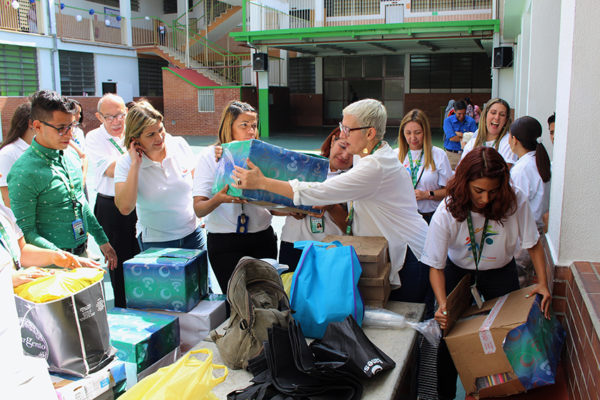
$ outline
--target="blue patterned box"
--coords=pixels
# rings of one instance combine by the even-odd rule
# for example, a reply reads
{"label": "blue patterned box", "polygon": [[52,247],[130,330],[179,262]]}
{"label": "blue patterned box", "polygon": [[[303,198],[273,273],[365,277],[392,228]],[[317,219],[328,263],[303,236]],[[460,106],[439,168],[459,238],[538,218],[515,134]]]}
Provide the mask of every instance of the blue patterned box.
{"label": "blue patterned box", "polygon": [[321,212],[308,206],[296,206],[291,199],[273,193],[260,190],[243,190],[231,187],[233,182],[232,173],[235,165],[247,168],[247,158],[259,167],[263,174],[267,177],[285,181],[295,179],[308,182],[323,182],[327,177],[330,162],[326,159],[296,152],[257,140],[231,142],[223,144],[223,154],[218,166],[214,184],[212,190],[213,194],[222,189],[225,185],[229,184],[228,194],[237,197],[242,197],[256,204],[271,206],[276,205],[302,212]]}
{"label": "blue patterned box", "polygon": [[183,312],[193,309],[208,292],[208,267],[206,250],[181,249],[169,248],[151,248],[123,263],[125,287],[127,308],[156,309],[162,309]]}
{"label": "blue patterned box", "polygon": [[117,350],[116,356],[123,361],[137,364],[137,372],[139,373],[178,347],[180,342],[178,317],[143,311],[118,308],[114,308],[107,312],[110,332],[110,342]]}

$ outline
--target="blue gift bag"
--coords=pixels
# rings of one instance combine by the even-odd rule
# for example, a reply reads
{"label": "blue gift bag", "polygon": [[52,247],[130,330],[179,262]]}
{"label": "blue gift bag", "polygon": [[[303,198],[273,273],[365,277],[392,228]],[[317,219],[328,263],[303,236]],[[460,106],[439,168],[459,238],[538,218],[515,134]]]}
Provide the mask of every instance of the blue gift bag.
{"label": "blue gift bag", "polygon": [[293,276],[291,290],[291,308],[295,311],[293,317],[299,323],[305,337],[322,338],[329,323],[343,321],[348,315],[352,315],[359,325],[362,325],[364,306],[358,288],[358,283],[362,270],[356,252],[352,246],[344,246],[339,242],[326,243],[314,241],[299,241],[294,244],[295,248],[304,249]]}

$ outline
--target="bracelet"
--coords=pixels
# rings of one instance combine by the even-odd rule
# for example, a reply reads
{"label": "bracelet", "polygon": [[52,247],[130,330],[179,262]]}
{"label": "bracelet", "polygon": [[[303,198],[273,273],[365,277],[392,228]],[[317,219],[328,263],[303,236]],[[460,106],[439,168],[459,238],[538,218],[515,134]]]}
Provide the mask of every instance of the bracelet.
{"label": "bracelet", "polygon": [[435,195],[434,191],[429,191],[429,195],[432,199],[433,197],[434,199]]}

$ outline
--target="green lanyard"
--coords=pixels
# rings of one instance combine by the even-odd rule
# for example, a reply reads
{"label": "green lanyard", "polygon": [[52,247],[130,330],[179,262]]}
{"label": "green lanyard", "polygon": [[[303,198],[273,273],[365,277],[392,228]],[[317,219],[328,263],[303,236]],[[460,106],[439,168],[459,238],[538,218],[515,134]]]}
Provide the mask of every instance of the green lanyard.
{"label": "green lanyard", "polygon": [[111,137],[109,140],[113,145],[119,152],[120,154],[124,154],[125,152],[121,146]]}
{"label": "green lanyard", "polygon": [[[346,227],[346,234],[348,235],[352,235],[352,225],[354,217],[354,210],[353,201],[350,201],[350,209],[348,215],[346,219],[347,226]],[[370,155],[371,155],[382,145],[383,141],[379,141],[374,147],[369,154]]]}
{"label": "green lanyard", "polygon": [[76,220],[79,219],[78,208],[79,203],[76,196],[74,186],[69,174],[68,169],[62,162],[62,157],[60,163],[64,170],[64,174],[61,173],[52,162],[52,160],[50,159],[36,148],[34,146],[30,146],[31,149],[46,162],[53,171],[59,176],[61,180],[65,185],[67,189],[70,199],[72,203]]}
{"label": "green lanyard", "polygon": [[421,171],[421,175],[417,178],[417,174],[422,162],[424,151],[422,151],[420,155],[418,160],[414,166],[412,157],[411,152],[412,151],[408,150],[408,155],[410,166],[410,170],[413,186],[413,188],[416,188],[422,176],[424,169]]}
{"label": "green lanyard", "polygon": [[10,236],[1,222],[0,223],[0,242],[6,249],[9,253],[15,265],[17,270],[20,269],[19,251],[15,248],[11,240]]}
{"label": "green lanyard", "polygon": [[476,268],[475,285],[477,284],[478,272],[478,265],[480,261],[485,243],[486,235],[489,219],[486,217],[483,228],[478,252],[476,245],[472,219],[470,211],[467,217],[467,224],[468,226],[472,252]]}

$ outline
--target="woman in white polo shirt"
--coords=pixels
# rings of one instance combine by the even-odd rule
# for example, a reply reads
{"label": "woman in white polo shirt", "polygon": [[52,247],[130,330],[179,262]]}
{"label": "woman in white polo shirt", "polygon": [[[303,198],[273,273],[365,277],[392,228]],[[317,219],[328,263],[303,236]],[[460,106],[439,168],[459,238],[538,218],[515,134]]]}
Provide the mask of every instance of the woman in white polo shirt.
{"label": "woman in white polo shirt", "polygon": [[451,166],[445,151],[432,145],[430,125],[426,114],[418,109],[413,109],[406,114],[401,122],[398,138],[398,158],[411,176],[413,186],[419,212],[428,223],[439,203],[445,197],[446,191],[445,186],[452,173]]}
{"label": "woman in white polo shirt", "polygon": [[[465,275],[470,274],[480,293],[486,299],[491,299],[519,289],[516,266],[513,256],[518,243],[531,254],[539,284],[530,292],[542,294],[541,306],[547,318],[551,297],[547,284],[545,258],[536,225],[524,195],[511,187],[508,167],[501,155],[493,148],[477,146],[458,165],[453,178],[448,182],[446,199],[439,205],[431,220],[421,261],[430,267],[430,280],[438,305],[435,317],[442,329],[446,328],[448,317],[446,307],[447,296]],[[441,400],[455,398],[457,373],[444,341],[441,341],[438,352],[438,394]]]}
{"label": "woman in white polo shirt", "polygon": [[31,104],[29,101],[18,106],[15,111],[12,117],[10,127],[5,139],[0,147],[0,192],[5,205],[10,208],[10,202],[8,194],[7,179],[8,174],[12,166],[16,161],[30,145],[35,134],[31,126],[30,118],[31,112]]}
{"label": "woman in white polo shirt", "polygon": [[[215,153],[215,146],[209,146],[199,155],[193,187],[194,209],[198,217],[205,217],[208,257],[221,289],[225,293],[229,279],[239,260],[244,256],[259,258],[277,258],[277,238],[271,226],[272,215],[268,209],[247,203],[226,194],[228,187],[213,195],[212,188],[217,168]],[[217,145],[238,140],[258,139],[259,135],[257,128],[257,113],[251,105],[238,101],[230,101],[223,111],[219,128]]]}
{"label": "woman in white polo shirt", "polygon": [[321,182],[282,181],[265,177],[259,169],[249,161],[249,169],[236,167],[234,173],[238,181],[236,186],[245,189],[267,190],[292,199],[297,205],[324,205],[350,202],[346,233],[358,236],[383,236],[388,240],[391,263],[390,282],[394,287],[390,296],[393,301],[424,302],[428,289],[428,269],[417,260],[421,255],[428,225],[419,214],[410,177],[392,149],[384,140],[387,117],[386,109],[380,101],[373,99],[363,99],[347,106],[343,111],[343,119],[340,124],[341,138],[347,142],[346,151],[354,155],[354,165],[349,171]]}
{"label": "woman in white polo shirt", "polygon": [[129,152],[122,155],[117,162],[114,175],[115,187],[115,205],[124,216],[136,209],[138,220],[136,229],[141,251],[153,247],[169,247],[193,249],[204,249],[205,243],[203,231],[193,209],[192,191],[195,157],[187,142],[182,138],[172,136],[166,133],[163,123],[163,116],[147,102],[141,101],[129,110],[127,116],[124,143]]}

